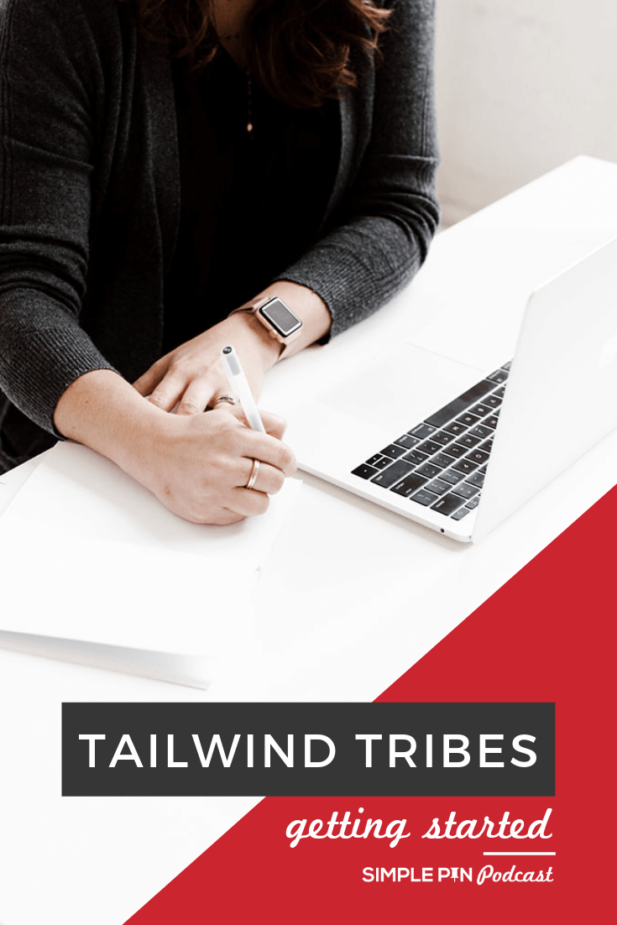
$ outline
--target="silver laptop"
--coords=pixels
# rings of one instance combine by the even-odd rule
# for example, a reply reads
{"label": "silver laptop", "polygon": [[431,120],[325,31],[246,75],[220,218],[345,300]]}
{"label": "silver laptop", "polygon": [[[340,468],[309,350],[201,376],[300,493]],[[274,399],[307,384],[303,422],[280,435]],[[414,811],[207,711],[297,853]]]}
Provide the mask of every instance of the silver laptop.
{"label": "silver laptop", "polygon": [[287,438],[297,453],[300,468],[459,541],[477,540],[492,530],[617,425],[617,241],[613,239],[532,293],[526,308],[514,357],[504,357],[500,367],[476,370],[407,343],[398,344],[369,367],[291,410]]}

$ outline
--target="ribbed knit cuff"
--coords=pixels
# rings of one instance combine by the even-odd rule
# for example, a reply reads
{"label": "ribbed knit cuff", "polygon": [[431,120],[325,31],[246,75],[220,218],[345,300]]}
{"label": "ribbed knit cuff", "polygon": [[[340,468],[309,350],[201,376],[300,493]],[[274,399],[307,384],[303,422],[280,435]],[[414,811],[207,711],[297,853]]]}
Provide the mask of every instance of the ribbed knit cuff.
{"label": "ribbed knit cuff", "polygon": [[104,358],[74,318],[61,309],[53,313],[56,324],[50,326],[49,302],[45,305],[46,313],[45,323],[37,323],[37,303],[44,299],[40,294],[19,289],[3,294],[0,304],[0,341],[3,347],[3,356],[0,371],[0,389],[15,406],[42,428],[57,438],[61,437],[54,426],[53,417],[57,403],[64,392],[81,375],[97,369],[115,369],[112,365]]}

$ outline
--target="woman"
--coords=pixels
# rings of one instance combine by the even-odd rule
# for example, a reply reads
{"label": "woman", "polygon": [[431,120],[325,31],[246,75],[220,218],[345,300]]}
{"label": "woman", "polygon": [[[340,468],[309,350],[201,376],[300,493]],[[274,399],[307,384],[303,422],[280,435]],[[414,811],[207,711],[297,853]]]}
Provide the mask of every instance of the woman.
{"label": "woman", "polygon": [[[222,345],[234,344],[257,396],[265,373],[277,360],[342,331],[384,303],[420,267],[439,218],[433,189],[437,158],[434,130],[432,79],[433,0],[388,0],[382,6],[361,0],[4,0],[1,11],[0,286],[0,466],[7,468],[49,446],[58,437],[72,438],[107,456],[154,493],[169,509],[194,522],[229,523],[263,511],[294,466],[293,452],[281,442],[282,421],[265,414],[268,436],[247,429],[234,406],[218,358]],[[274,334],[251,305],[275,297],[281,299],[301,325],[295,340]]]}

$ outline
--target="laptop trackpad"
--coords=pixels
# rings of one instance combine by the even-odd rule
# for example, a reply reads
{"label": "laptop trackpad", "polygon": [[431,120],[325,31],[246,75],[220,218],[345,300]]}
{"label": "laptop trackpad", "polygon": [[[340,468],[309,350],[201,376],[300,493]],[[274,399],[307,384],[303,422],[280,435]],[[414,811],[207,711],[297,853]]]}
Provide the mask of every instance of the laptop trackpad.
{"label": "laptop trackpad", "polygon": [[402,343],[356,374],[318,396],[318,402],[372,426],[384,428],[393,440],[398,431],[406,431],[455,398],[482,378],[487,371],[472,367],[408,343]]}

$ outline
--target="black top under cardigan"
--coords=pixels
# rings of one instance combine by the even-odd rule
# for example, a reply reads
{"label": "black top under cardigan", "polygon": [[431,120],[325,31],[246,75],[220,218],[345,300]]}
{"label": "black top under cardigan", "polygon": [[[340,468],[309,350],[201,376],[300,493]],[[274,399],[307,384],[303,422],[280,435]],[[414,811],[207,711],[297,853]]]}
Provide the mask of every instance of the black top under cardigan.
{"label": "black top under cardigan", "polygon": [[[2,443],[0,465],[8,466],[50,446],[55,406],[69,384],[92,369],[113,368],[132,382],[162,354],[164,278],[173,257],[180,214],[177,137],[171,65],[163,45],[145,43],[137,34],[132,6],[112,0],[4,0],[0,8],[0,411]],[[437,164],[433,91],[434,0],[386,0],[395,8],[382,42],[383,60],[374,72],[360,59],[355,64],[361,83],[339,101],[340,154],[334,187],[315,243],[278,277],[309,287],[320,295],[331,313],[333,336],[375,310],[407,282],[423,261],[439,217],[433,186]]]}
{"label": "black top under cardigan", "polygon": [[233,309],[251,299],[305,252],[316,239],[334,184],[339,156],[339,124],[337,103],[331,99],[318,108],[296,109],[271,97],[221,48],[207,67],[196,73],[185,58],[172,62],[178,131],[181,198],[180,226],[172,264],[165,280],[163,354],[227,317]]}

